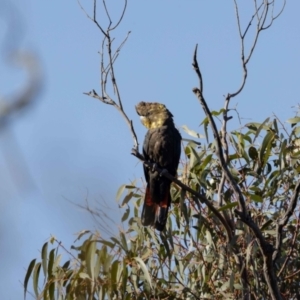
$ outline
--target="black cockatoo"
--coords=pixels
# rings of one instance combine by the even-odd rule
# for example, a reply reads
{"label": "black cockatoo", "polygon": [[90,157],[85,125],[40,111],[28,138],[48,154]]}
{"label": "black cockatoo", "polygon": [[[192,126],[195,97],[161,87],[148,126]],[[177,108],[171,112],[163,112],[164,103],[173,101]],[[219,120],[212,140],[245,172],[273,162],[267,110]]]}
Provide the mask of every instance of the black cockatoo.
{"label": "black cockatoo", "polygon": [[[181,150],[181,136],[179,132],[175,127],[173,120],[173,116],[166,106],[162,104],[154,102],[141,102],[136,105],[136,110],[144,126],[148,129],[143,146],[143,154],[146,160],[156,164],[161,169],[166,169],[172,176],[176,176]],[[144,173],[147,184],[144,203],[142,212],[141,221],[144,226],[152,225],[159,231],[163,230],[167,221],[168,212],[171,202],[171,197],[170,193],[171,181],[157,172],[144,166]]]}

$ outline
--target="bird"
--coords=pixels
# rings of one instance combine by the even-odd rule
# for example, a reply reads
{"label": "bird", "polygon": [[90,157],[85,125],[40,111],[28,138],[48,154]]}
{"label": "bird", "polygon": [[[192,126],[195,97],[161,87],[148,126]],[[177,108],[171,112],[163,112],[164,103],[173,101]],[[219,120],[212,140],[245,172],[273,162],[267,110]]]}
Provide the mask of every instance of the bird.
{"label": "bird", "polygon": [[[158,168],[167,170],[172,176],[176,176],[180,158],[181,150],[181,136],[174,124],[172,113],[168,110],[164,104],[153,102],[142,102],[136,104],[136,111],[140,118],[142,123],[148,130],[144,139],[143,148],[143,153],[145,160],[155,164]],[[171,196],[170,192],[171,184],[171,180],[163,176],[153,169],[149,168],[144,165],[144,173],[147,184],[145,193],[145,197],[142,211],[141,220],[143,226],[154,226],[157,230],[162,231],[165,227],[167,221],[169,208],[171,204]]]}

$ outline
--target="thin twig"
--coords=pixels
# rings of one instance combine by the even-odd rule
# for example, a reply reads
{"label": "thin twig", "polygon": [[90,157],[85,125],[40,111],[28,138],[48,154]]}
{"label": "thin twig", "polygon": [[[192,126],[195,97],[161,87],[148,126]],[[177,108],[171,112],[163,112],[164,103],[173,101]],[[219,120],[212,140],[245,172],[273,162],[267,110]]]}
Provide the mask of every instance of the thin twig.
{"label": "thin twig", "polygon": [[197,43],[194,51],[194,57],[192,65],[199,79],[199,88],[203,95],[204,92],[203,91],[203,84],[202,75],[198,64],[197,57],[197,53],[198,45]]}
{"label": "thin twig", "polygon": [[[112,23],[112,21],[108,10],[106,5],[106,1],[104,0],[103,1],[103,6],[105,9],[106,14],[109,21],[109,24],[107,30],[108,32]],[[98,0],[94,0],[96,1]]]}
{"label": "thin twig", "polygon": [[[238,6],[237,1],[233,0],[234,2],[237,24],[241,47],[241,61],[243,73],[242,77],[242,81],[240,85],[234,93],[228,93],[227,98],[229,100],[234,97],[238,95],[243,89],[245,85],[248,73],[247,65],[249,62],[257,45],[257,42],[260,35],[261,31],[268,29],[273,23],[275,19],[279,17],[283,11],[286,4],[286,0],[285,0],[279,13],[275,16],[273,15],[274,9],[274,1],[270,2],[266,1],[262,1],[261,5],[257,5],[257,1],[254,0],[254,13],[247,24],[246,29],[242,32],[241,24]],[[249,30],[256,16],[256,30],[253,41],[247,55],[245,48],[245,40]],[[271,15],[271,19],[268,25],[265,24],[269,15]],[[272,5],[272,10],[270,11],[269,5]]]}
{"label": "thin twig", "polygon": [[[223,150],[225,163],[227,164],[228,162],[229,151],[228,147],[227,138],[227,123],[229,119],[227,114],[228,112],[229,101],[226,97],[224,105],[223,118],[222,126],[221,131],[221,139]],[[225,173],[222,173],[222,177],[219,185],[218,192],[219,205],[221,206],[223,203],[222,204],[223,194],[223,190],[225,182]]]}
{"label": "thin twig", "polygon": [[127,6],[128,0],[125,0],[123,11],[120,18],[114,27],[113,27],[109,30],[113,30],[118,27],[122,20],[125,14],[125,13]]}
{"label": "thin twig", "polygon": [[[116,25],[112,26],[112,20],[108,9],[105,0],[103,0],[103,6],[107,17],[109,22],[106,32],[102,27],[97,20],[97,0],[94,0],[93,17],[86,13],[80,2],[78,1],[79,5],[89,19],[93,21],[101,31],[104,36],[103,41],[102,39],[101,54],[100,52],[101,58],[100,66],[101,72],[101,95],[100,97],[94,89],[89,92],[84,94],[99,100],[103,103],[114,106],[121,114],[125,120],[131,132],[133,139],[134,144],[134,148],[138,150],[138,140],[132,122],[127,115],[123,107],[121,96],[117,82],[114,69],[114,64],[116,61],[122,48],[128,39],[130,32],[130,30],[124,40],[121,43],[113,53],[112,48],[112,44],[115,39],[111,37],[110,33],[119,26],[124,16],[127,5],[127,0],[125,0],[125,4],[120,17]],[[117,102],[111,97],[107,91],[107,83],[110,76],[112,86],[117,99]],[[105,59],[108,60],[106,65]]]}
{"label": "thin twig", "polygon": [[92,19],[93,21],[97,26],[105,37],[108,37],[107,33],[105,33],[105,32],[98,22],[97,19],[97,0],[94,0],[94,6],[93,15],[93,19]]}

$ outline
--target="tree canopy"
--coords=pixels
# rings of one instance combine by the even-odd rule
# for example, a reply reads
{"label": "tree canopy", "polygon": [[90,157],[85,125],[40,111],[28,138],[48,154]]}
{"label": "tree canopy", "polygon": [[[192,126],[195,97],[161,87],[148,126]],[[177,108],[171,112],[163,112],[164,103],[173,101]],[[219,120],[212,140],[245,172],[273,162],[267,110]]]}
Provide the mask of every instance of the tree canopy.
{"label": "tree canopy", "polygon": [[[29,293],[39,299],[300,299],[299,275],[299,207],[298,200],[300,189],[299,173],[300,119],[297,115],[289,119],[287,125],[274,115],[261,122],[249,122],[230,132],[227,125],[233,116],[239,117],[238,111],[230,106],[231,100],[243,91],[249,74],[248,66],[262,31],[269,29],[284,10],[285,2],[278,9],[276,1],[253,1],[253,14],[244,29],[241,25],[240,10],[242,5],[234,1],[241,49],[242,82],[236,90],[225,95],[223,108],[216,111],[211,110],[205,97],[203,77],[197,56],[197,44],[191,58],[193,67],[199,83],[192,91],[206,115],[201,124],[203,135],[189,128],[183,128],[189,137],[184,140],[182,157],[176,178],[145,159],[139,152],[139,143],[131,119],[124,109],[115,69],[118,56],[129,35],[116,47],[112,47],[114,30],[120,26],[127,7],[126,0],[118,22],[112,23],[105,0],[101,8],[106,14],[109,24],[105,28],[97,18],[98,1],[94,0],[93,14],[88,16],[100,30],[103,36],[101,52],[101,91],[94,89],[86,94],[116,108],[124,119],[132,135],[133,141],[133,153],[147,168],[153,168],[173,181],[172,190],[172,206],[165,230],[160,233],[151,228],[141,226],[140,212],[144,197],[144,187],[136,180],[121,186],[117,193],[120,206],[125,210],[120,222],[127,225],[117,235],[105,239],[100,232],[83,231],[79,235],[70,252],[54,237],[42,246],[41,257],[30,262],[24,281],[24,295]],[[249,39],[249,32],[253,27],[254,32]]]}

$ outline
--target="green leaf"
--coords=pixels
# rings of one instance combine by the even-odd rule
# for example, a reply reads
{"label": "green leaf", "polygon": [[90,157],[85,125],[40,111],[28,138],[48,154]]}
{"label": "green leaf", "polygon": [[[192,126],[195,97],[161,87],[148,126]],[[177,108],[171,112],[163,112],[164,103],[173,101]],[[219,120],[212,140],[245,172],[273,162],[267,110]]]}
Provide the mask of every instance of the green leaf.
{"label": "green leaf", "polygon": [[60,254],[58,255],[57,255],[54,261],[53,267],[53,271],[56,272],[57,268],[58,267],[59,267],[60,262],[62,255]]}
{"label": "green leaf", "polygon": [[295,128],[294,126],[292,133],[296,135],[297,137],[300,133],[300,126],[296,126]]}
{"label": "green leaf", "polygon": [[116,260],[112,263],[111,268],[111,277],[112,289],[115,290],[117,289],[117,275],[119,266],[119,262],[120,261]]}
{"label": "green leaf", "polygon": [[[128,275],[128,271],[127,266],[125,261],[123,261],[123,265],[122,280],[122,285],[121,287],[122,291],[122,295],[126,295],[127,285]],[[128,293],[130,298],[128,299],[131,299],[130,294],[131,293]],[[126,297],[125,299],[127,299]]]}
{"label": "green leaf", "polygon": [[53,270],[54,258],[55,254],[54,253],[55,249],[52,249],[49,254],[48,270],[48,281],[51,278]]}
{"label": "green leaf", "polygon": [[230,203],[219,208],[219,209],[217,210],[222,211],[234,208],[235,207],[238,205],[238,202],[234,202]]}
{"label": "green leaf", "polygon": [[49,296],[50,300],[55,300],[54,296],[55,286],[55,281],[53,281],[50,283],[49,290]]}
{"label": "green leaf", "polygon": [[264,202],[263,201],[262,197],[260,195],[250,194],[250,198],[254,201],[260,203]]}
{"label": "green leaf", "polygon": [[96,242],[94,241],[90,241],[87,248],[86,257],[85,256],[86,263],[87,273],[94,282],[95,279],[94,268],[95,262],[96,246]]}
{"label": "green leaf", "polygon": [[120,199],[120,198],[124,191],[126,187],[126,185],[124,184],[120,186],[117,192],[116,199],[118,202]]}
{"label": "green leaf", "polygon": [[269,121],[270,118],[269,117],[265,119],[258,128],[256,133],[255,136],[254,140],[257,138],[260,133],[260,132],[262,129],[267,130],[268,130],[271,128],[267,125],[266,125]]}
{"label": "green leaf", "polygon": [[252,140],[250,136],[237,131],[233,131],[232,134],[237,136],[239,138],[240,142],[244,144],[244,141],[248,141],[251,145],[252,141]]}
{"label": "green leaf", "polygon": [[212,238],[212,236],[209,230],[206,230],[205,237],[206,235],[206,240],[209,246],[210,244],[210,246],[214,245]]}
{"label": "green leaf", "polygon": [[263,140],[262,145],[260,151],[260,161],[262,164],[262,166],[264,166],[268,160],[270,153],[272,145],[272,142],[274,138],[274,133],[270,131],[271,132],[268,132]]}
{"label": "green leaf", "polygon": [[122,217],[121,222],[123,222],[127,220],[129,216],[130,212],[130,207],[128,206],[125,212]]}
{"label": "green leaf", "polygon": [[132,191],[128,193],[124,198],[122,202],[121,207],[122,207],[128,203],[132,198],[134,194]]}
{"label": "green leaf", "polygon": [[89,230],[83,230],[81,231],[80,231],[78,235],[76,240],[74,241],[80,240],[80,238],[86,234],[88,234],[92,232]]}
{"label": "green leaf", "polygon": [[24,283],[24,299],[26,299],[26,295],[28,282],[31,275],[33,269],[35,265],[36,259],[33,259],[30,263],[25,276]]}
{"label": "green leaf", "polygon": [[267,130],[265,131],[270,130],[270,126],[266,125],[269,121],[270,118],[266,118],[264,122],[260,123],[254,123],[256,122],[249,123],[245,125],[247,127],[255,132],[255,136],[253,140],[253,144],[254,142],[260,133],[262,129]]}
{"label": "green leaf", "polygon": [[188,128],[187,125],[183,125],[182,127],[185,132],[189,135],[196,138],[203,138],[206,137],[200,134],[195,131]]}
{"label": "green leaf", "polygon": [[90,279],[90,276],[87,274],[83,272],[80,272],[79,274],[79,278],[84,279]]}
{"label": "green leaf", "polygon": [[[126,185],[126,187],[125,185],[126,189],[136,189],[136,186],[134,185]],[[135,183],[135,182],[136,181],[132,182]]]}
{"label": "green leaf", "polygon": [[41,254],[42,262],[43,271],[45,278],[47,274],[47,261],[48,257],[47,256],[48,242],[47,242],[43,245]]}
{"label": "green leaf", "polygon": [[38,288],[38,284],[40,271],[41,267],[41,263],[37,263],[35,266],[33,274],[33,288],[37,299],[39,297]]}
{"label": "green leaf", "polygon": [[141,254],[141,258],[143,261],[147,259],[151,256],[153,255],[153,250],[149,248],[146,248],[142,255]]}
{"label": "green leaf", "polygon": [[211,114],[214,116],[218,116],[222,114],[222,113],[226,110],[223,108],[218,111],[211,111]]}
{"label": "green leaf", "polygon": [[229,283],[229,287],[230,291],[233,291],[234,287],[234,282],[235,274],[233,271],[230,276]]}
{"label": "green leaf", "polygon": [[278,125],[277,126],[277,121],[275,118],[273,121],[274,129],[277,135],[279,134]]}
{"label": "green leaf", "polygon": [[99,242],[102,243],[102,244],[107,246],[111,248],[114,248],[115,244],[115,243],[110,242],[106,240],[101,240],[100,238]]}
{"label": "green leaf", "polygon": [[209,142],[208,137],[208,129],[209,121],[207,117],[201,122],[203,123],[199,124],[204,126],[204,130],[207,143]]}
{"label": "green leaf", "polygon": [[192,147],[188,147],[190,150],[189,164],[189,168],[191,169],[200,162],[200,159],[196,150]]}
{"label": "green leaf", "polygon": [[181,213],[183,214],[185,221],[185,222],[188,226],[189,221],[188,210],[185,202],[183,201],[182,200],[181,207]]}
{"label": "green leaf", "polygon": [[300,122],[300,117],[293,117],[295,118],[291,118],[286,121],[287,122],[291,124],[296,124]]}
{"label": "green leaf", "polygon": [[63,269],[67,270],[68,269],[70,264],[70,260],[66,261],[62,267]]}
{"label": "green leaf", "polygon": [[266,221],[262,226],[260,230],[262,231],[266,230],[271,223],[273,223],[273,220],[269,219],[271,220]]}
{"label": "green leaf", "polygon": [[120,232],[120,239],[121,237],[120,241],[122,242],[123,248],[125,251],[128,251],[128,239],[126,238],[124,233],[122,232]]}
{"label": "green leaf", "polygon": [[206,168],[209,163],[211,163],[212,157],[214,155],[210,154],[208,155],[207,155],[205,159],[203,161],[201,165],[201,168],[204,169]]}
{"label": "green leaf", "polygon": [[145,278],[149,285],[151,289],[153,289],[150,275],[146,266],[142,259],[138,257],[134,257],[133,259],[135,259],[141,268],[144,274]]}

